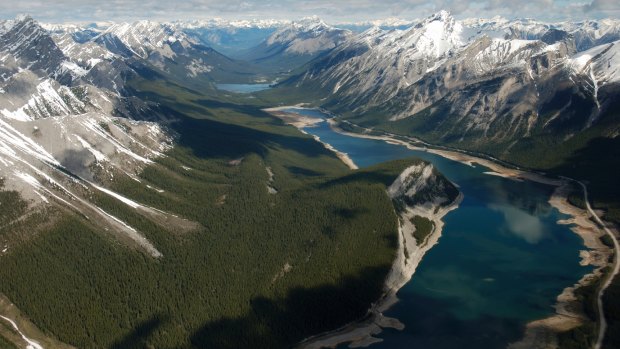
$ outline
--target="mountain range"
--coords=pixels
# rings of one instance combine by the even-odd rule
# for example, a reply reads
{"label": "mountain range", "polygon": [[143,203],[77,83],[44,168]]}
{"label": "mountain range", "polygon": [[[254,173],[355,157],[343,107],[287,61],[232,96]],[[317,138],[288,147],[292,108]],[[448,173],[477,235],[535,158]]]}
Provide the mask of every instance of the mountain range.
{"label": "mountain range", "polygon": [[[549,24],[528,20],[480,19],[459,21],[443,10],[403,30],[385,30],[375,27],[354,36],[333,50],[309,63],[280,85],[301,94],[311,93],[321,106],[362,127],[418,137],[427,142],[482,152],[512,162],[533,168],[548,168],[559,165],[596,138],[614,140],[619,134],[618,111],[620,32],[620,21],[610,20]],[[533,146],[540,151],[538,158],[527,157]]]}
{"label": "mountain range", "polygon": [[[480,152],[524,166],[546,169],[561,167],[568,160],[600,140],[614,142],[620,133],[618,116],[620,81],[620,20],[569,22],[549,24],[532,20],[480,19],[457,20],[444,10],[426,18],[409,23],[393,20],[382,24],[393,26],[385,29],[375,26],[360,32],[332,27],[316,17],[295,21],[204,21],[164,23],[150,21],[86,26],[68,25],[41,25],[28,16],[2,22],[0,28],[1,91],[0,108],[3,120],[13,130],[5,138],[4,164],[12,163],[6,154],[17,152],[48,159],[48,163],[58,166],[57,158],[69,151],[86,154],[70,165],[74,171],[92,179],[89,169],[98,157],[109,156],[132,157],[144,163],[157,146],[136,146],[119,134],[102,130],[124,130],[112,123],[111,115],[152,120],[165,119],[157,109],[157,104],[136,96],[126,82],[136,78],[163,77],[169,81],[181,81],[189,87],[214,91],[216,82],[266,81],[285,76],[284,80],[269,92],[287,90],[281,95],[310,97],[352,124],[369,129],[417,137],[427,142]],[[208,29],[225,30],[242,41],[256,34],[237,30],[248,29],[261,31],[264,38],[253,46],[237,47],[235,60],[205,45],[208,34],[199,30]],[[55,145],[58,132],[73,140],[53,149],[39,149],[30,138],[35,134],[47,144]],[[57,117],[70,119],[76,115],[88,115],[90,120],[69,133]],[[20,121],[36,121],[37,132],[14,129]],[[11,142],[15,137],[26,140],[17,150]],[[529,156],[532,147],[538,150],[538,158]]]}
{"label": "mountain range", "polygon": [[[0,29],[1,90],[0,109],[5,122],[37,120],[85,114],[90,115],[160,118],[155,103],[137,97],[127,82],[137,77],[147,79],[159,77],[201,90],[214,91],[217,82],[249,82],[282,80],[271,93],[280,93],[303,102],[313,102],[338,114],[344,120],[367,129],[416,137],[426,142],[479,152],[527,167],[543,169],[561,168],[570,159],[601,142],[615,142],[620,131],[618,116],[620,81],[620,21],[615,20],[545,23],[529,19],[507,20],[502,18],[457,20],[445,10],[420,20],[349,24],[358,28],[375,25],[361,32],[336,28],[315,17],[294,21],[213,21],[108,23],[87,25],[41,25],[28,16],[2,22]],[[231,58],[208,46],[211,35],[203,30],[223,30],[242,44],[235,46],[235,58]],[[73,146],[86,151],[85,143],[76,140]],[[532,147],[538,150],[539,157],[529,157]],[[87,168],[91,161],[82,160]]]}
{"label": "mountain range", "polygon": [[[334,154],[312,138],[265,114],[262,108],[287,103],[305,103],[332,112],[339,127],[354,132],[391,136],[423,145],[455,149],[497,159],[511,165],[580,179],[590,185],[595,208],[606,210],[606,219],[620,224],[617,178],[620,143],[620,20],[546,23],[530,19],[457,19],[444,10],[422,19],[378,21],[330,25],[315,16],[298,20],[197,21],[72,24],[42,24],[27,15],[0,22],[0,191],[20,207],[46,207],[64,218],[49,224],[31,223],[42,229],[58,226],[77,235],[90,229],[112,235],[116,245],[84,238],[76,243],[93,255],[75,255],[76,265],[88,265],[106,276],[93,280],[91,273],[75,276],[72,261],[59,261],[52,246],[65,251],[72,243],[52,233],[33,245],[13,233],[0,235],[0,246],[36,271],[44,264],[78,283],[81,310],[89,308],[101,288],[123,301],[111,304],[124,312],[120,321],[102,310],[81,327],[63,320],[72,319],[72,307],[60,307],[63,315],[52,319],[42,308],[61,299],[58,286],[23,292],[22,283],[6,286],[30,312],[47,334],[59,330],[63,339],[73,343],[116,347],[111,329],[121,327],[127,336],[164,319],[146,317],[173,308],[175,316],[153,335],[153,342],[190,345],[239,337],[242,345],[294,344],[307,337],[352,321],[344,309],[349,305],[360,318],[381,292],[374,283],[347,276],[367,273],[381,282],[393,256],[391,235],[398,221],[386,189],[407,164],[403,161],[350,173]],[[272,88],[246,96],[217,89],[219,84],[270,83]],[[41,219],[35,214],[0,217],[6,226],[29,232],[31,219]],[[345,297],[331,314],[318,313],[332,293],[343,295],[359,292],[356,297]],[[206,276],[195,271],[224,263],[227,269]],[[222,316],[214,319],[193,304],[198,303]],[[45,258],[32,257],[25,246],[34,246]],[[299,312],[313,313],[302,323],[294,322]],[[298,289],[309,282],[315,289],[308,295]],[[296,274],[298,267],[322,282]],[[115,266],[108,274],[98,258]],[[162,299],[160,285],[175,297]],[[147,287],[139,306],[131,303]],[[196,278],[202,280],[200,291],[192,291]],[[247,278],[260,286],[245,289]],[[116,244],[130,247],[131,251],[117,250]],[[345,286],[332,282],[347,277]],[[217,294],[217,302],[204,294]],[[318,304],[299,301],[308,297]],[[19,274],[17,267],[4,272]],[[113,265],[119,255],[123,262]]]}

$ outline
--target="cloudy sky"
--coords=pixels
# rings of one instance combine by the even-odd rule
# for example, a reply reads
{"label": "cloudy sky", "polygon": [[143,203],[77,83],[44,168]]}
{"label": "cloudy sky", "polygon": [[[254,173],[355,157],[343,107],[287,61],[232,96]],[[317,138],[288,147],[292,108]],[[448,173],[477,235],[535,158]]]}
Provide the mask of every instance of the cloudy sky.
{"label": "cloudy sky", "polygon": [[620,0],[476,0],[472,1],[460,0],[440,0],[434,1],[420,0],[231,0],[59,0],[0,0],[0,18],[12,18],[21,13],[28,13],[38,20],[48,22],[80,22],[113,20],[124,21],[139,19],[170,20],[206,19],[216,17],[231,19],[267,18],[282,19],[294,19],[315,14],[331,23],[352,22],[394,17],[409,19],[421,18],[442,9],[450,10],[457,18],[503,16],[508,18],[527,17],[545,20],[620,18]]}

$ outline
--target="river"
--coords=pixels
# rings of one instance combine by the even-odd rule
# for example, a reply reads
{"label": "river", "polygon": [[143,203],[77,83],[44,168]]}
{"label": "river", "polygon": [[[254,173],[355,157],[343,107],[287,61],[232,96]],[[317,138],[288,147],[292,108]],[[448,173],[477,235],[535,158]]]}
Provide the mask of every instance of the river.
{"label": "river", "polygon": [[[429,161],[448,178],[458,185],[465,197],[458,209],[451,212],[444,218],[445,224],[440,242],[427,253],[410,282],[398,292],[399,302],[384,315],[398,318],[406,327],[403,331],[388,329],[378,336],[384,341],[370,348],[486,348],[503,348],[522,337],[527,322],[554,314],[553,306],[563,289],[574,284],[592,268],[579,266],[579,250],[584,249],[581,239],[571,231],[569,226],[556,224],[558,220],[568,218],[547,203],[554,187],[527,181],[517,181],[487,174],[488,169],[481,166],[471,166],[422,151],[417,151],[381,141],[348,136],[333,131],[326,122],[303,129],[346,154],[361,168],[389,160],[416,157]],[[313,117],[329,117],[318,110],[296,108],[288,111]]]}

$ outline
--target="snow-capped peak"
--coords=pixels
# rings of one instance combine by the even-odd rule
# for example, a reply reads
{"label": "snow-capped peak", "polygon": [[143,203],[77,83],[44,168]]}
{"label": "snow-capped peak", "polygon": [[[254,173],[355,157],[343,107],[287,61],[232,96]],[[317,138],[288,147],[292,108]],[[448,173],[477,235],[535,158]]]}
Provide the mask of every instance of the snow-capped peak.
{"label": "snow-capped peak", "polygon": [[465,26],[472,27],[474,26],[481,27],[489,25],[504,25],[510,22],[509,21],[509,20],[503,17],[498,15],[489,19],[485,18],[470,18],[462,20],[462,24]]}
{"label": "snow-capped peak", "polygon": [[15,18],[15,22],[21,22],[34,21],[34,19],[28,14],[18,14]]}
{"label": "snow-capped peak", "polygon": [[76,24],[67,24],[45,23],[41,23],[41,26],[46,30],[51,33],[72,33],[85,30],[85,28]]}
{"label": "snow-capped peak", "polygon": [[403,32],[403,34],[399,39],[399,46],[406,48],[413,48],[421,54],[437,58],[442,56],[451,50],[462,45],[463,41],[461,35],[463,29],[462,25],[458,22],[446,11],[441,11],[428,17],[417,25],[411,27]]}
{"label": "snow-capped peak", "polygon": [[428,17],[427,20],[434,21],[446,21],[453,20],[453,18],[449,12],[445,10],[440,10],[440,11]]}
{"label": "snow-capped peak", "polygon": [[7,32],[11,30],[15,27],[19,25],[25,26],[26,25],[31,25],[36,24],[36,21],[29,15],[25,14],[21,14],[17,16],[16,17],[16,18],[12,20],[5,20],[7,21],[0,22],[0,34],[6,33]]}
{"label": "snow-capped peak", "polygon": [[320,28],[329,27],[322,19],[315,15],[313,16],[305,17],[300,20],[293,22],[301,26],[308,28],[313,28],[318,27]]}
{"label": "snow-capped peak", "polygon": [[387,18],[371,20],[364,21],[350,22],[341,22],[337,25],[345,25],[357,27],[378,27],[391,28],[411,26],[419,20],[412,20],[404,19],[396,17],[387,17]]}
{"label": "snow-capped peak", "polygon": [[151,51],[161,49],[167,44],[179,42],[183,45],[195,44],[196,42],[181,31],[176,29],[172,24],[155,22],[147,20],[141,20],[133,23],[122,23],[112,25],[99,35],[95,40],[105,41],[105,37],[115,37],[134,53],[142,58],[146,58]]}
{"label": "snow-capped peak", "polygon": [[616,82],[620,82],[620,40],[604,45],[600,45],[586,51],[580,53],[574,56],[570,59],[569,64],[575,74],[588,76],[596,86],[601,86],[608,83]]}

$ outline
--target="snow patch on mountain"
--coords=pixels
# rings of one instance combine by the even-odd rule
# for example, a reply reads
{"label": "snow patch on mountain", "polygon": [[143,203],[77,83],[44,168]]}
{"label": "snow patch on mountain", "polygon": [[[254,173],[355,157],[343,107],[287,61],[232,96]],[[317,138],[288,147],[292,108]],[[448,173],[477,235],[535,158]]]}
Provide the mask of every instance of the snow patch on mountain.
{"label": "snow patch on mountain", "polygon": [[154,51],[163,52],[165,56],[170,57],[170,46],[178,42],[183,48],[198,43],[181,31],[176,29],[174,25],[167,23],[162,23],[145,20],[141,20],[133,23],[128,23],[114,24],[101,33],[94,41],[114,45],[114,38],[118,39],[122,44],[134,54],[139,57],[145,59]]}
{"label": "snow patch on mountain", "polygon": [[580,53],[574,56],[570,59],[570,66],[575,74],[589,76],[595,87],[614,82],[620,82],[620,41],[616,41],[606,45],[601,45]]}
{"label": "snow patch on mountain", "polygon": [[54,116],[66,115],[84,112],[85,104],[74,95],[70,88],[64,86],[60,86],[51,79],[45,79],[36,86],[36,90],[26,104],[13,111],[3,109],[1,112],[5,117],[16,120],[25,121]]}
{"label": "snow patch on mountain", "polygon": [[423,30],[411,36],[408,40],[404,42],[404,46],[416,46],[419,52],[423,54],[436,57],[440,57],[456,47],[463,45],[461,37],[462,25],[454,20],[447,11],[442,11],[437,14],[429,18],[423,25]]}
{"label": "snow patch on mountain", "polygon": [[205,62],[201,59],[193,59],[187,67],[188,72],[187,75],[189,77],[195,77],[199,75],[200,74],[207,73],[213,70],[213,66],[208,65],[204,63]]}

